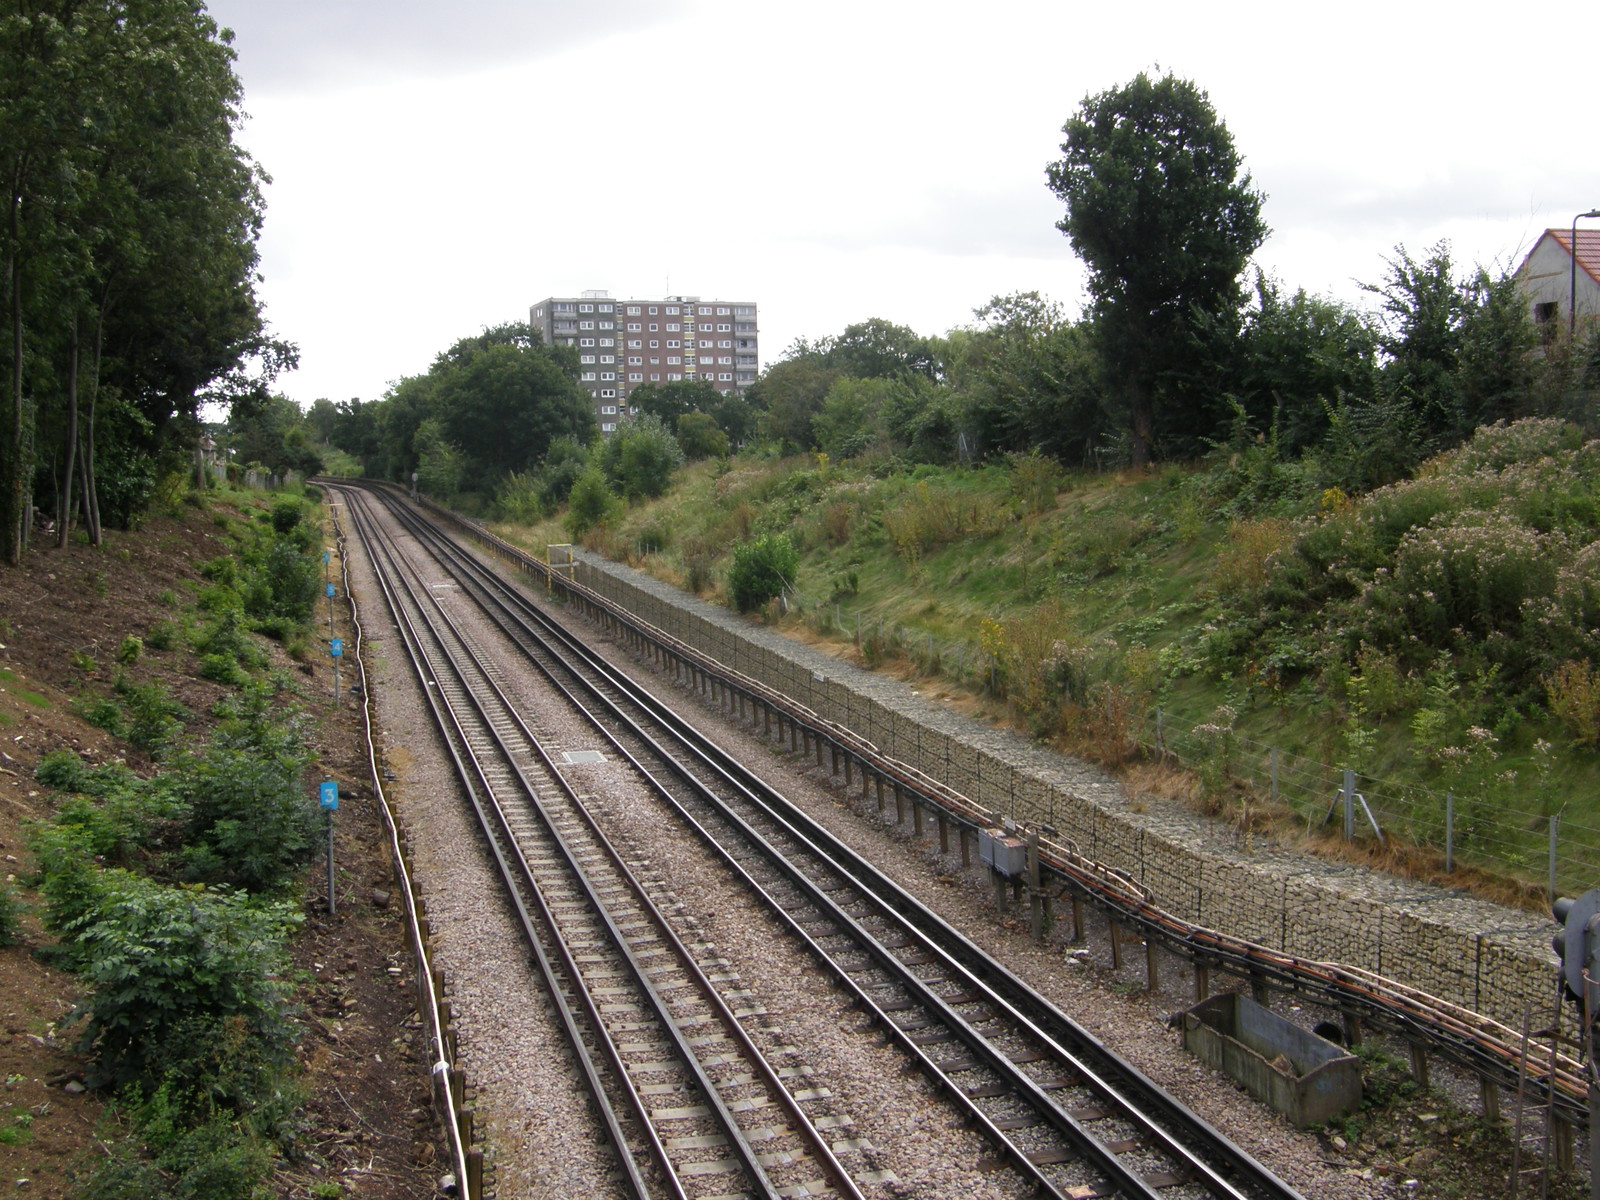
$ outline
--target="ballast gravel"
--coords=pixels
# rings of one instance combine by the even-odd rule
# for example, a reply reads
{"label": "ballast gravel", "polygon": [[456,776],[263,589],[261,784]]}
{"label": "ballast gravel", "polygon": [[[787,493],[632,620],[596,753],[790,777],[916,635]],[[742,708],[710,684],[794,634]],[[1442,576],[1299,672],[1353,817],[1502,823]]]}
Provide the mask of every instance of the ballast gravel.
{"label": "ballast gravel", "polygon": [[[485,851],[365,558],[352,543],[349,556],[386,766],[394,778],[385,785],[407,829],[431,928],[436,964],[443,968],[476,1121],[495,1195],[501,1200],[620,1195],[609,1154],[590,1111],[572,1053],[489,868]],[[1184,1052],[1166,1017],[1191,1003],[1187,974],[1169,963],[1162,977],[1168,990],[1150,997],[1139,985],[1143,968],[1110,971],[1104,930],[1091,923],[1084,945],[1035,944],[1021,922],[1000,919],[987,880],[955,855],[940,857],[936,836],[917,841],[870,800],[847,796],[809,762],[736,727],[666,677],[626,656],[602,633],[557,608],[552,611],[621,669],[676,705],[687,718],[1095,1035],[1301,1191],[1320,1200],[1354,1200],[1406,1194],[1405,1181],[1341,1163],[1317,1136],[1300,1132]],[[825,1093],[826,1117],[866,1195],[1000,1200],[1026,1194],[1017,1177],[987,1161],[988,1149],[855,1011],[805,952],[774,932],[775,923],[698,841],[661,816],[659,802],[602,765],[574,772],[611,835],[652,872],[671,881],[684,927],[728,960],[760,1021],[797,1049],[809,1092]],[[589,729],[545,700],[528,677],[500,657],[500,676],[557,751],[598,748]],[[499,635],[454,589],[436,588],[433,594],[488,648]]]}

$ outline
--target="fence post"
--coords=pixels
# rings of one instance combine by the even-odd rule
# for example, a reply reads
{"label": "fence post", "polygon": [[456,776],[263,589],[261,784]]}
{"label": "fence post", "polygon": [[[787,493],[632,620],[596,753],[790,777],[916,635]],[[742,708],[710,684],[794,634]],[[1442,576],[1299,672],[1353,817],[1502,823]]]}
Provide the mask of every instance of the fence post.
{"label": "fence post", "polygon": [[1354,798],[1355,794],[1355,772],[1347,767],[1344,771],[1344,778],[1342,795],[1344,807],[1344,836],[1346,841],[1354,841],[1355,823]]}
{"label": "fence post", "polygon": [[1557,849],[1561,816],[1558,812],[1550,818],[1549,839],[1548,900],[1553,903],[1557,894]]}
{"label": "fence post", "polygon": [[1447,793],[1446,798],[1445,827],[1445,867],[1447,874],[1453,873],[1454,809],[1454,798],[1452,793]]}
{"label": "fence post", "polygon": [[1280,768],[1279,749],[1274,745],[1271,749],[1270,761],[1271,765],[1271,800],[1275,805],[1279,799],[1279,772]]}
{"label": "fence post", "polygon": [[1158,756],[1165,754],[1164,739],[1164,712],[1158,708],[1156,715],[1156,750]]}

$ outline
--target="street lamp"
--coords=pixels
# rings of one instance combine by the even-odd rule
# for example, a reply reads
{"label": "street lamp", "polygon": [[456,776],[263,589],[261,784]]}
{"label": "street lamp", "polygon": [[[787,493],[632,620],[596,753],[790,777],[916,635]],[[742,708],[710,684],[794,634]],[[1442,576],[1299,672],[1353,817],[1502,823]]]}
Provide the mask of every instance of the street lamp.
{"label": "street lamp", "polygon": [[1576,269],[1578,252],[1576,237],[1578,219],[1600,219],[1600,209],[1592,209],[1587,212],[1575,215],[1572,222],[1570,247],[1571,259],[1571,266],[1569,300],[1569,345],[1575,336]]}

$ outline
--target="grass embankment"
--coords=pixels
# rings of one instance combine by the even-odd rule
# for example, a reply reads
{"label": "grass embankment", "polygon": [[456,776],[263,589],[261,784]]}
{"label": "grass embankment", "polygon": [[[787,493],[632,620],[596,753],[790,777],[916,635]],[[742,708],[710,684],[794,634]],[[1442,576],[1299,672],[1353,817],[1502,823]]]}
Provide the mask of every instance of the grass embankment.
{"label": "grass embankment", "polygon": [[[1542,881],[1550,820],[1560,813],[1562,885],[1588,888],[1600,772],[1600,451],[1554,421],[1483,430],[1467,447],[1427,464],[1415,479],[1359,498],[1322,490],[1263,450],[1145,474],[1066,474],[1036,456],[978,468],[875,470],[811,458],[695,464],[661,500],[637,504],[586,544],[709,599],[722,600],[731,548],[761,533],[786,532],[802,553],[789,603],[766,610],[766,619],[864,662],[965,692],[976,715],[1011,724],[1056,747],[1120,767],[1148,757],[1158,731],[1188,771],[1168,778],[1172,790],[1243,823],[1317,830],[1344,768],[1354,769],[1388,836],[1385,853],[1423,873],[1441,876],[1440,854],[1405,851],[1405,841],[1443,846],[1448,794],[1456,860]],[[558,519],[496,531],[533,550],[569,539]],[[1299,814],[1264,804],[1272,747],[1278,751],[1280,797]]]}

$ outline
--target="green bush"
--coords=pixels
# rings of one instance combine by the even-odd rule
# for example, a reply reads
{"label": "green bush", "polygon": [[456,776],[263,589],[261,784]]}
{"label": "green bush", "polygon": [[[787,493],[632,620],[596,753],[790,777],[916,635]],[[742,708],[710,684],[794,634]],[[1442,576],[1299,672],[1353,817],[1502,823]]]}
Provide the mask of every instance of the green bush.
{"label": "green bush", "polygon": [[254,892],[277,893],[292,884],[312,855],[319,826],[319,810],[299,779],[304,762],[290,753],[269,753],[220,738],[202,754],[185,759],[176,774],[176,792],[188,807],[189,817],[183,856],[186,874],[190,879]]}
{"label": "green bush", "polygon": [[160,683],[136,684],[120,676],[113,686],[127,714],[126,740],[155,757],[160,757],[182,731],[189,712]]}
{"label": "green bush", "polygon": [[18,944],[22,938],[21,917],[24,911],[24,907],[14,888],[7,883],[0,882],[0,946],[10,946]]}
{"label": "green bush", "polygon": [[174,649],[182,639],[181,629],[176,623],[168,620],[160,620],[153,625],[144,640],[145,645],[152,649],[166,651]]}
{"label": "green bush", "polygon": [[591,530],[605,525],[613,516],[617,507],[617,500],[610,488],[603,473],[597,468],[592,467],[582,472],[572,484],[566,526],[571,537],[579,538]]}
{"label": "green bush", "polygon": [[760,607],[781,594],[785,588],[793,584],[798,569],[799,555],[788,534],[765,534],[735,547],[727,578],[730,598],[739,611],[747,612]]}
{"label": "green bush", "polygon": [[156,1085],[163,1061],[174,1056],[212,1060],[224,1047],[196,1045],[195,1031],[202,1025],[215,1030],[232,1021],[250,1037],[256,1052],[281,1065],[289,1063],[295,1036],[288,1009],[290,986],[282,980],[285,932],[299,919],[289,903],[265,905],[246,896],[217,893],[202,887],[170,887],[122,870],[102,871],[100,903],[63,930],[73,944],[80,975],[93,990],[79,1015],[85,1023],[84,1048],[93,1056],[92,1079],[96,1085]]}

